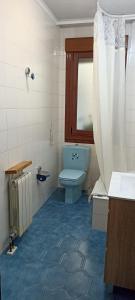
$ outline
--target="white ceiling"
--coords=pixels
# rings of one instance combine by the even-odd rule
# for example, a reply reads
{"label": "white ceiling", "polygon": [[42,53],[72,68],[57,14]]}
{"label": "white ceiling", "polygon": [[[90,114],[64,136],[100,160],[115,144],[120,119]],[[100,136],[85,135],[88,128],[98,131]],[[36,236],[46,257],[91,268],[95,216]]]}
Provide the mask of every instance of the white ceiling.
{"label": "white ceiling", "polygon": [[58,21],[64,20],[87,19],[93,19],[94,16],[96,11],[97,1],[98,0],[45,0],[45,2]]}
{"label": "white ceiling", "polygon": [[135,14],[135,0],[99,0],[100,4],[101,7],[105,10],[111,14]]}
{"label": "white ceiling", "polygon": [[[90,20],[93,20],[96,10],[97,4],[97,0],[44,0],[47,6],[58,21],[58,24],[63,24],[66,19],[67,23],[67,24],[80,22],[85,23],[85,20],[87,24]],[[135,0],[99,0],[100,5],[103,9],[111,14],[135,14]]]}

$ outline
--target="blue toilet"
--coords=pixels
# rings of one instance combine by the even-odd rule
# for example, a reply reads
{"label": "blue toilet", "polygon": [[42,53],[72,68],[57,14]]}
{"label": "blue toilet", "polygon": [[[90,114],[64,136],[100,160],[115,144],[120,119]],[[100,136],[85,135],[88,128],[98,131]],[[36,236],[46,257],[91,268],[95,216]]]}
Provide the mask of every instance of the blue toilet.
{"label": "blue toilet", "polygon": [[63,151],[63,164],[64,168],[59,175],[59,182],[65,189],[65,203],[73,203],[77,201],[80,198],[82,190],[82,186],[85,180],[87,172],[89,166],[90,156],[90,147],[84,146],[64,146]]}

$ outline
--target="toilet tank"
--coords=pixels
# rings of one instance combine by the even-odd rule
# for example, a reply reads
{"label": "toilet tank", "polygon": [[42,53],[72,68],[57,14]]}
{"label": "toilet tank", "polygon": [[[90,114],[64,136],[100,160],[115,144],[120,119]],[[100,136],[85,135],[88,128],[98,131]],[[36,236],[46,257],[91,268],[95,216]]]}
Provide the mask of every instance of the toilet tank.
{"label": "toilet tank", "polygon": [[90,159],[90,147],[86,146],[64,146],[63,149],[63,161],[64,169],[69,169],[80,170],[87,171],[88,167],[89,167]]}

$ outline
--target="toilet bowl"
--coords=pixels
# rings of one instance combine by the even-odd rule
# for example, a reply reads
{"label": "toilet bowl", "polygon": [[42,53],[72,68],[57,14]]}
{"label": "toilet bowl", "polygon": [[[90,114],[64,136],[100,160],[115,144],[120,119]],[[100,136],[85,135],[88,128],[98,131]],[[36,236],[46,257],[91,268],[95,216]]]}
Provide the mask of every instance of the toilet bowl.
{"label": "toilet bowl", "polygon": [[63,164],[64,168],[59,175],[59,182],[65,189],[65,202],[68,203],[73,203],[77,201],[80,198],[82,190],[82,186],[84,182],[86,177],[89,164],[90,154],[90,148],[86,146],[64,146],[63,151]]}

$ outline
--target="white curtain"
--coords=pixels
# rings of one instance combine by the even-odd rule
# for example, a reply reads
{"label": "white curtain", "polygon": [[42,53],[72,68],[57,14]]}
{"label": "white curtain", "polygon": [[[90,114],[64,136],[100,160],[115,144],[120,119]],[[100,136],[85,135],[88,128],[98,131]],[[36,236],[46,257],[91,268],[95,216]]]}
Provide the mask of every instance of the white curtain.
{"label": "white curtain", "polygon": [[115,18],[107,16],[98,9],[95,19],[94,30],[94,88],[95,94],[93,106],[93,118],[94,136],[97,156],[102,180],[107,190],[108,190],[111,175],[112,171],[126,171],[126,156],[125,133],[125,21],[123,17]]}
{"label": "white curtain", "polygon": [[127,24],[128,44],[128,52],[127,56],[126,73],[126,101],[127,129],[127,155],[128,161],[127,159],[128,165],[128,170],[134,172],[135,172],[135,142],[134,144],[135,138],[135,21],[131,21]]}

